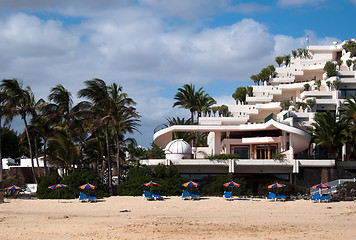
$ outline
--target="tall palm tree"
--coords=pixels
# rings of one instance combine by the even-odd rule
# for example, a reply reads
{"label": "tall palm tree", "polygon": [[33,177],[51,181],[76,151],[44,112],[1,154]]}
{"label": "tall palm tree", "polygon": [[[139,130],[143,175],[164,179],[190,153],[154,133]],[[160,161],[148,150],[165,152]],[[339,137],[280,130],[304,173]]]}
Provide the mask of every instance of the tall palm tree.
{"label": "tall palm tree", "polygon": [[312,124],[313,128],[309,129],[312,135],[312,141],[318,146],[326,147],[328,150],[328,154],[336,159],[337,159],[339,151],[345,142],[346,132],[345,128],[345,124],[341,121],[337,120],[337,116],[332,114],[329,112],[325,112],[316,114],[314,120],[316,121]]}
{"label": "tall palm tree", "polygon": [[73,99],[71,94],[63,85],[59,84],[57,85],[51,89],[51,92],[48,98],[51,102],[46,107],[47,117],[54,119],[62,121],[63,120],[66,124],[68,126],[70,125],[71,113],[72,108],[73,104]]}
{"label": "tall palm tree", "polygon": [[198,121],[200,116],[201,118],[201,114],[203,110],[203,107],[208,107],[208,108],[217,103],[209,94],[205,93],[205,91],[199,91],[196,93],[197,109],[197,119]]}
{"label": "tall palm tree", "polygon": [[[191,121],[194,122],[194,114],[197,110],[198,106],[197,105],[196,96],[195,85],[189,84],[185,84],[182,88],[178,88],[178,92],[176,94],[174,98],[176,101],[173,105],[173,107],[179,106],[181,108],[189,109],[189,110],[191,114]],[[201,87],[198,91],[198,92],[203,91]]]}
{"label": "tall palm tree", "polygon": [[31,161],[31,167],[35,183],[38,184],[36,175],[34,170],[34,166],[32,150],[31,140],[28,129],[27,116],[34,114],[33,107],[33,93],[28,85],[25,90],[22,88],[22,84],[16,79],[3,79],[0,88],[4,93],[5,108],[11,109],[11,116],[19,115],[23,121],[25,126],[25,133],[26,133]]}

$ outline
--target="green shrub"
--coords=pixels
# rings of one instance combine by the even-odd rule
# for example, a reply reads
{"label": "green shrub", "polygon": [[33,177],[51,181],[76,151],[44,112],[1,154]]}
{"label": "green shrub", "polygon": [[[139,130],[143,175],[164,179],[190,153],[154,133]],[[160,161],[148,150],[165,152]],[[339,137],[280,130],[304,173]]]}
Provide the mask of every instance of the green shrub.
{"label": "green shrub", "polygon": [[299,186],[295,184],[292,184],[288,182],[278,182],[287,186],[284,188],[280,188],[270,189],[269,190],[268,185],[273,184],[276,182],[272,182],[266,185],[262,184],[261,184],[258,186],[257,195],[262,196],[268,196],[268,193],[271,192],[277,193],[278,192],[283,192],[287,195],[285,196],[299,196],[308,193],[308,189],[304,187]]}
{"label": "green shrub", "polygon": [[215,154],[217,155],[208,156],[207,158],[210,160],[221,160],[234,159],[238,159],[241,157],[237,154]]}
{"label": "green shrub", "polygon": [[[107,197],[109,196],[109,190],[107,186],[102,183],[98,175],[94,172],[90,170],[78,170],[66,176],[62,179],[57,173],[53,173],[49,176],[43,177],[40,181],[39,186],[37,192],[37,197],[41,199],[58,199],[58,191],[59,191],[61,199],[73,199],[78,197],[80,192],[91,193],[91,192],[95,193],[98,198]],[[78,187],[87,183],[97,186],[97,189],[93,190],[82,190]],[[48,187],[59,183],[67,185],[69,187],[58,189],[49,189]]]}
{"label": "green shrub", "polygon": [[[182,191],[183,187],[181,186],[183,182],[188,180],[181,178],[175,166],[157,165],[153,172],[148,167],[144,166],[131,167],[129,170],[128,175],[125,181],[117,187],[117,191],[118,195],[125,196],[138,196],[142,195],[144,190],[156,190],[160,191],[161,195],[166,196],[180,195]],[[156,187],[146,187],[141,185],[150,181],[156,182],[162,186]]]}
{"label": "green shrub", "polygon": [[[233,178],[232,179],[230,175],[218,175],[214,180],[214,181],[205,185],[201,188],[201,194],[207,196],[222,196],[225,190],[226,191],[232,191],[233,196],[243,196],[250,195],[253,193],[248,188],[245,181],[243,179]],[[242,185],[239,187],[226,187],[222,184],[232,181],[233,181]]]}

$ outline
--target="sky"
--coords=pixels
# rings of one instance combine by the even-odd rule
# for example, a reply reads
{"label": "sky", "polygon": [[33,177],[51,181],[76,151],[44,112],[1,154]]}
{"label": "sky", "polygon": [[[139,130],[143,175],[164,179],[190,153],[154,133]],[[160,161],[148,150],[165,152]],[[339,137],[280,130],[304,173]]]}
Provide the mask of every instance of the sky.
{"label": "sky", "polygon": [[[231,96],[237,87],[253,85],[250,75],[259,73],[262,68],[275,63],[275,57],[288,54],[293,50],[306,47],[306,34],[309,33],[310,45],[330,45],[334,41],[341,42],[355,37],[353,18],[356,8],[356,0],[267,0],[261,1],[204,0],[62,0],[0,0],[0,79],[15,78],[23,82],[23,86],[31,86],[37,100],[41,98],[47,100],[52,87],[61,84],[71,92],[76,103],[83,99],[77,99],[77,92],[85,87],[84,81],[96,78],[104,79],[107,84],[115,82],[121,85],[126,93],[137,102],[136,106],[141,118],[140,133],[133,134],[140,146],[149,147],[153,139],[153,129],[166,122],[167,118],[178,117],[190,118],[189,110],[173,108],[174,96],[182,85],[193,83],[197,88],[201,87],[216,100],[218,105],[236,104]],[[12,123],[12,127],[19,132],[23,131],[23,124],[17,119]]]}

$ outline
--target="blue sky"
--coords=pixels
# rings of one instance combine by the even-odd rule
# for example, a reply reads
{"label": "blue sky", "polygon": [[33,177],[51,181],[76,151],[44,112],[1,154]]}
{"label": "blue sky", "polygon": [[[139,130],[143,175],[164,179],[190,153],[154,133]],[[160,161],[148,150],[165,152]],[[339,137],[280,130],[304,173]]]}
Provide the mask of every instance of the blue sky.
{"label": "blue sky", "polygon": [[[350,39],[356,37],[353,28],[353,18],[356,8],[356,0],[279,0],[257,1],[207,0],[140,0],[132,1],[100,0],[65,0],[59,1],[37,0],[1,0],[0,5],[0,78],[19,78],[25,86],[30,85],[37,98],[47,98],[51,88],[59,83],[65,86],[75,97],[79,89],[84,87],[83,81],[94,78],[100,78],[109,83],[116,82],[122,85],[125,92],[137,102],[137,109],[142,116],[140,134],[134,135],[140,145],[148,147],[152,141],[154,128],[163,123],[167,117],[189,117],[189,111],[172,107],[177,89],[187,82],[202,88],[218,101],[218,105],[235,103],[231,96],[237,87],[253,84],[249,77],[257,73],[264,67],[274,63],[274,57],[290,53],[291,50],[306,46],[306,33],[309,33],[310,44],[325,45]],[[19,131],[23,130],[23,124],[17,120],[12,123],[13,128]]]}

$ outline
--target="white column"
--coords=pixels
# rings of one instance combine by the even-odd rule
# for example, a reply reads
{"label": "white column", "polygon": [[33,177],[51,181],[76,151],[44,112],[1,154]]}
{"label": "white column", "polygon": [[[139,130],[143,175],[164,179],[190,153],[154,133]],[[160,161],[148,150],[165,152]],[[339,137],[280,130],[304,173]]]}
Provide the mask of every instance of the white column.
{"label": "white column", "polygon": [[346,145],[345,143],[342,147],[342,161],[346,161],[345,160],[347,149],[346,150]]}
{"label": "white column", "polygon": [[289,136],[289,157],[290,155],[289,159],[292,160],[294,159],[294,151],[293,147],[294,147],[293,139],[292,135],[294,134],[290,133]]}
{"label": "white column", "polygon": [[220,154],[221,144],[221,132],[214,132],[214,145],[213,152],[214,156],[216,154]]}

